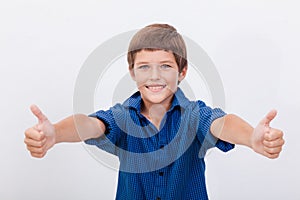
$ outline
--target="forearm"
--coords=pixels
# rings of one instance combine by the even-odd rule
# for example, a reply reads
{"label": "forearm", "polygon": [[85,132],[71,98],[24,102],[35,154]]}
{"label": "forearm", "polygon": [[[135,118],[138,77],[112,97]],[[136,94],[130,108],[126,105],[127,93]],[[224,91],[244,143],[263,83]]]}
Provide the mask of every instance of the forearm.
{"label": "forearm", "polygon": [[93,118],[91,118],[83,114],[77,114],[68,117],[65,119],[55,124],[54,125],[55,129],[55,133],[56,143],[65,142],[79,142],[87,139],[94,138],[101,136],[105,131],[105,126],[102,122],[97,119]]}
{"label": "forearm", "polygon": [[211,130],[212,134],[216,137],[224,141],[231,142],[229,143],[244,145],[249,147],[252,148],[251,137],[252,139],[253,130],[254,130],[252,126],[245,121],[239,117],[233,114],[228,114],[221,118],[217,119],[212,123]]}

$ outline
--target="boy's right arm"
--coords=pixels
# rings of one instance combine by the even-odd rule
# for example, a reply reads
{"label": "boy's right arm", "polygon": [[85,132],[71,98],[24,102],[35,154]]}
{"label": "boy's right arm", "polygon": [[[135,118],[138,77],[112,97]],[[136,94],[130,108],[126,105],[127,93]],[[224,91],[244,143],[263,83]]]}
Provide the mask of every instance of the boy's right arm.
{"label": "boy's right arm", "polygon": [[83,114],[78,114],[70,116],[55,124],[52,124],[36,105],[31,106],[32,113],[38,118],[38,124],[30,128],[25,131],[25,137],[24,141],[28,149],[33,157],[41,158],[44,157],[48,150],[56,144],[62,142],[78,142],[92,138],[96,138],[102,136],[105,131],[105,124],[101,121],[95,118],[87,116]]}

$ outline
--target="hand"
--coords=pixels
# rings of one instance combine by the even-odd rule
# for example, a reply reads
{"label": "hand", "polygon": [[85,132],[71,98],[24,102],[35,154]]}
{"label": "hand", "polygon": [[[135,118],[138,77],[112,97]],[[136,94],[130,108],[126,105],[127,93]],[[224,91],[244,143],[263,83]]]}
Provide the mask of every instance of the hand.
{"label": "hand", "polygon": [[273,159],[278,157],[282,149],[283,143],[284,145],[283,133],[281,130],[275,129],[270,127],[270,122],[274,119],[277,114],[277,110],[272,110],[263,118],[254,130],[252,136],[252,142],[251,140],[253,150],[256,152],[265,156]]}
{"label": "hand", "polygon": [[38,124],[30,128],[25,131],[25,137],[24,142],[27,146],[27,148],[30,152],[33,157],[41,158],[45,156],[46,152],[55,144],[55,128],[47,118],[36,105],[32,105],[30,108],[33,114],[37,117],[38,121]]}

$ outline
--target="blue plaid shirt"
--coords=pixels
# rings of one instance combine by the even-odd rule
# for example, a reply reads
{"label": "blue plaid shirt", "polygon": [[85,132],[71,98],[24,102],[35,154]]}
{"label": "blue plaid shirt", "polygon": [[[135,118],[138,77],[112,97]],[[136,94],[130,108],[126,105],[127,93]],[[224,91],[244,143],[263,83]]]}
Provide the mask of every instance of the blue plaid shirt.
{"label": "blue plaid shirt", "polygon": [[106,111],[98,111],[90,116],[96,117],[105,123],[106,127],[106,131],[105,135],[95,139],[90,139],[85,141],[87,144],[94,145],[119,157],[120,163],[116,200],[150,200],[177,199],[182,200],[189,199],[206,200],[208,198],[205,181],[205,168],[204,157],[206,152],[209,148],[216,147],[225,152],[233,148],[234,145],[215,138],[210,131],[210,124],[217,118],[224,116],[225,114],[221,109],[217,108],[213,109],[207,106],[201,101],[191,101],[186,98],[179,87],[175,94],[170,108],[165,115],[158,130],[146,117],[141,114],[141,108],[142,100],[139,92],[135,93],[122,104],[117,104]]}

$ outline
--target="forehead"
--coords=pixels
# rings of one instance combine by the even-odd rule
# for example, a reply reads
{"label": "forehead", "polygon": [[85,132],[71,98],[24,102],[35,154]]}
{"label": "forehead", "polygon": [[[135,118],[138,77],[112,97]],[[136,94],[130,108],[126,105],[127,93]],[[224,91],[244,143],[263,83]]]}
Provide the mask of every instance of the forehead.
{"label": "forehead", "polygon": [[156,63],[169,62],[176,63],[176,61],[173,53],[169,51],[161,50],[142,50],[138,52],[137,51],[135,58],[135,63]]}

